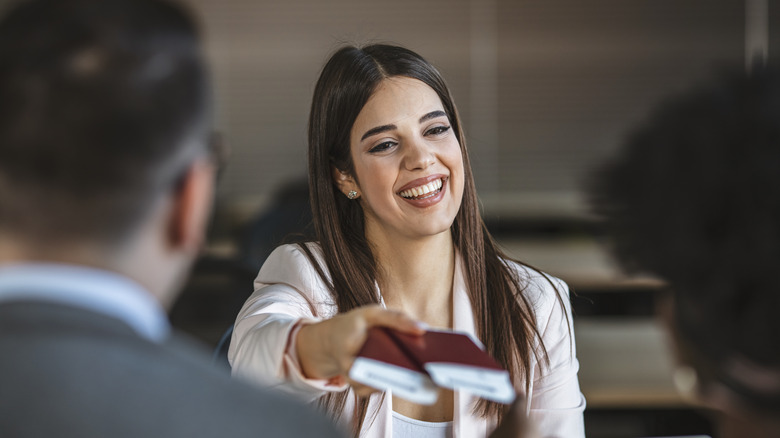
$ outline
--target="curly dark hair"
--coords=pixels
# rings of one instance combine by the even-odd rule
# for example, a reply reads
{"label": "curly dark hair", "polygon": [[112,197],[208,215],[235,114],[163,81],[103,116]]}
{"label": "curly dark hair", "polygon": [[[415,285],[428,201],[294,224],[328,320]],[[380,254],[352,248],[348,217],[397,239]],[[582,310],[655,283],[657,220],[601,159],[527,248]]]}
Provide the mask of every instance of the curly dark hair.
{"label": "curly dark hair", "polygon": [[674,293],[675,309],[674,323],[679,342],[703,363],[711,364],[705,374],[729,386],[754,404],[773,409],[780,407],[780,387],[747,388],[730,374],[730,362],[737,358],[771,371],[780,386],[780,171],[780,71],[775,66],[757,67],[749,74],[732,71],[721,75],[716,82],[663,102],[645,123],[632,132],[619,152],[595,173],[589,188],[589,196],[594,212],[604,220],[616,258],[627,271],[649,273],[664,279]]}

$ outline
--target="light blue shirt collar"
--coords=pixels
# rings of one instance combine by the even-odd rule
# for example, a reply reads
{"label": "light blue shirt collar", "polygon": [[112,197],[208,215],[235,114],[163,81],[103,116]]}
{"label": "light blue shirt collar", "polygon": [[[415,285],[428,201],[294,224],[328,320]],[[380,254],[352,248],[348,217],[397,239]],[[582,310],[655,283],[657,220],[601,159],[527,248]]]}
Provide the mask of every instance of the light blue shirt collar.
{"label": "light blue shirt collar", "polygon": [[61,264],[26,263],[24,264],[0,265],[0,303],[12,301],[42,301],[73,306],[92,311],[116,318],[126,323],[142,336],[156,342],[160,342],[170,334],[170,326],[167,317],[160,305],[150,293],[132,280],[112,272],[80,266]]}

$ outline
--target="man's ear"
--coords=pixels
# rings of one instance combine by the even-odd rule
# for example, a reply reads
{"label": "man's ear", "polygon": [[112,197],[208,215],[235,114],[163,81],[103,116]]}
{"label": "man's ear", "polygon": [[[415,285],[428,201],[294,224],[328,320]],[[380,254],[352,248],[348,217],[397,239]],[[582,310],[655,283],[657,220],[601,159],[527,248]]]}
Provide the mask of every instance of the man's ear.
{"label": "man's ear", "polygon": [[359,191],[354,179],[350,174],[337,168],[334,166],[331,167],[332,173],[332,177],[334,182],[340,191],[346,196],[351,192],[357,193]]}
{"label": "man's ear", "polygon": [[191,252],[197,252],[205,241],[205,232],[211,213],[214,193],[215,173],[214,166],[205,159],[195,161],[189,168],[183,178],[178,189],[174,192],[168,226],[168,240],[172,248],[176,248]]}

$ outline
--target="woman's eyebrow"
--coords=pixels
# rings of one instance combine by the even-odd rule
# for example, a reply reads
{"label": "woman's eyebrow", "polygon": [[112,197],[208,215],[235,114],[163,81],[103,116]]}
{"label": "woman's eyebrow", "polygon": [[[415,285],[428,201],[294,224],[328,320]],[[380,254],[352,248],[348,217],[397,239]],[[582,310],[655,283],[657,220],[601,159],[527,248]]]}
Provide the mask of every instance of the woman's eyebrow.
{"label": "woman's eyebrow", "polygon": [[[363,134],[360,141],[362,141],[371,136],[377,134],[397,129],[397,125],[392,124],[374,127],[370,129]],[[444,111],[440,110],[435,110],[424,115],[419,119],[419,123],[423,123],[431,119],[444,116],[447,117],[447,115]]]}
{"label": "woman's eyebrow", "polygon": [[364,140],[368,137],[376,134],[381,133],[392,130],[397,129],[397,125],[390,124],[388,125],[384,125],[375,127],[370,129],[363,134],[360,141]]}
{"label": "woman's eyebrow", "polygon": [[437,110],[428,113],[423,116],[419,119],[419,123],[421,124],[431,119],[443,116],[447,118],[447,114],[443,111],[441,110]]}

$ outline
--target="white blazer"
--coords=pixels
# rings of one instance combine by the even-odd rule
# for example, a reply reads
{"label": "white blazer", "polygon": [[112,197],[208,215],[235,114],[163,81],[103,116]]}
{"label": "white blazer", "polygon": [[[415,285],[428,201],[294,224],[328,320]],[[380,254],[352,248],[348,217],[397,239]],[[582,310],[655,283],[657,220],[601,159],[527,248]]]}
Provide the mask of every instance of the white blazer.
{"label": "white blazer", "polygon": [[[266,387],[274,387],[307,401],[313,401],[327,392],[350,390],[347,386],[338,387],[328,386],[326,381],[308,379],[303,376],[296,357],[291,332],[298,321],[327,319],[337,314],[337,308],[327,288],[303,252],[296,245],[282,245],[272,253],[262,267],[254,284],[255,291],[244,305],[237,318],[228,355],[234,374]],[[538,273],[511,262],[521,279],[529,280],[524,293],[535,308],[538,328],[550,359],[549,369],[533,361],[528,407],[529,416],[544,437],[584,437],[583,415],[585,400],[580,391],[577,377],[578,365],[572,329],[567,284],[549,275],[563,295],[564,308],[558,302],[554,288]],[[456,390],[453,424],[453,438],[485,438],[496,426],[495,422],[472,414],[473,407],[478,398]],[[456,257],[453,287],[453,330],[476,335],[471,306],[464,281],[460,257]],[[371,397],[367,418],[360,433],[362,437],[392,437],[392,394],[388,390],[384,399],[376,395]],[[346,426],[352,419],[350,413],[354,411],[353,397],[349,397],[342,420]],[[315,255],[322,261],[319,245],[309,244]],[[375,411],[374,421],[369,421]]]}

